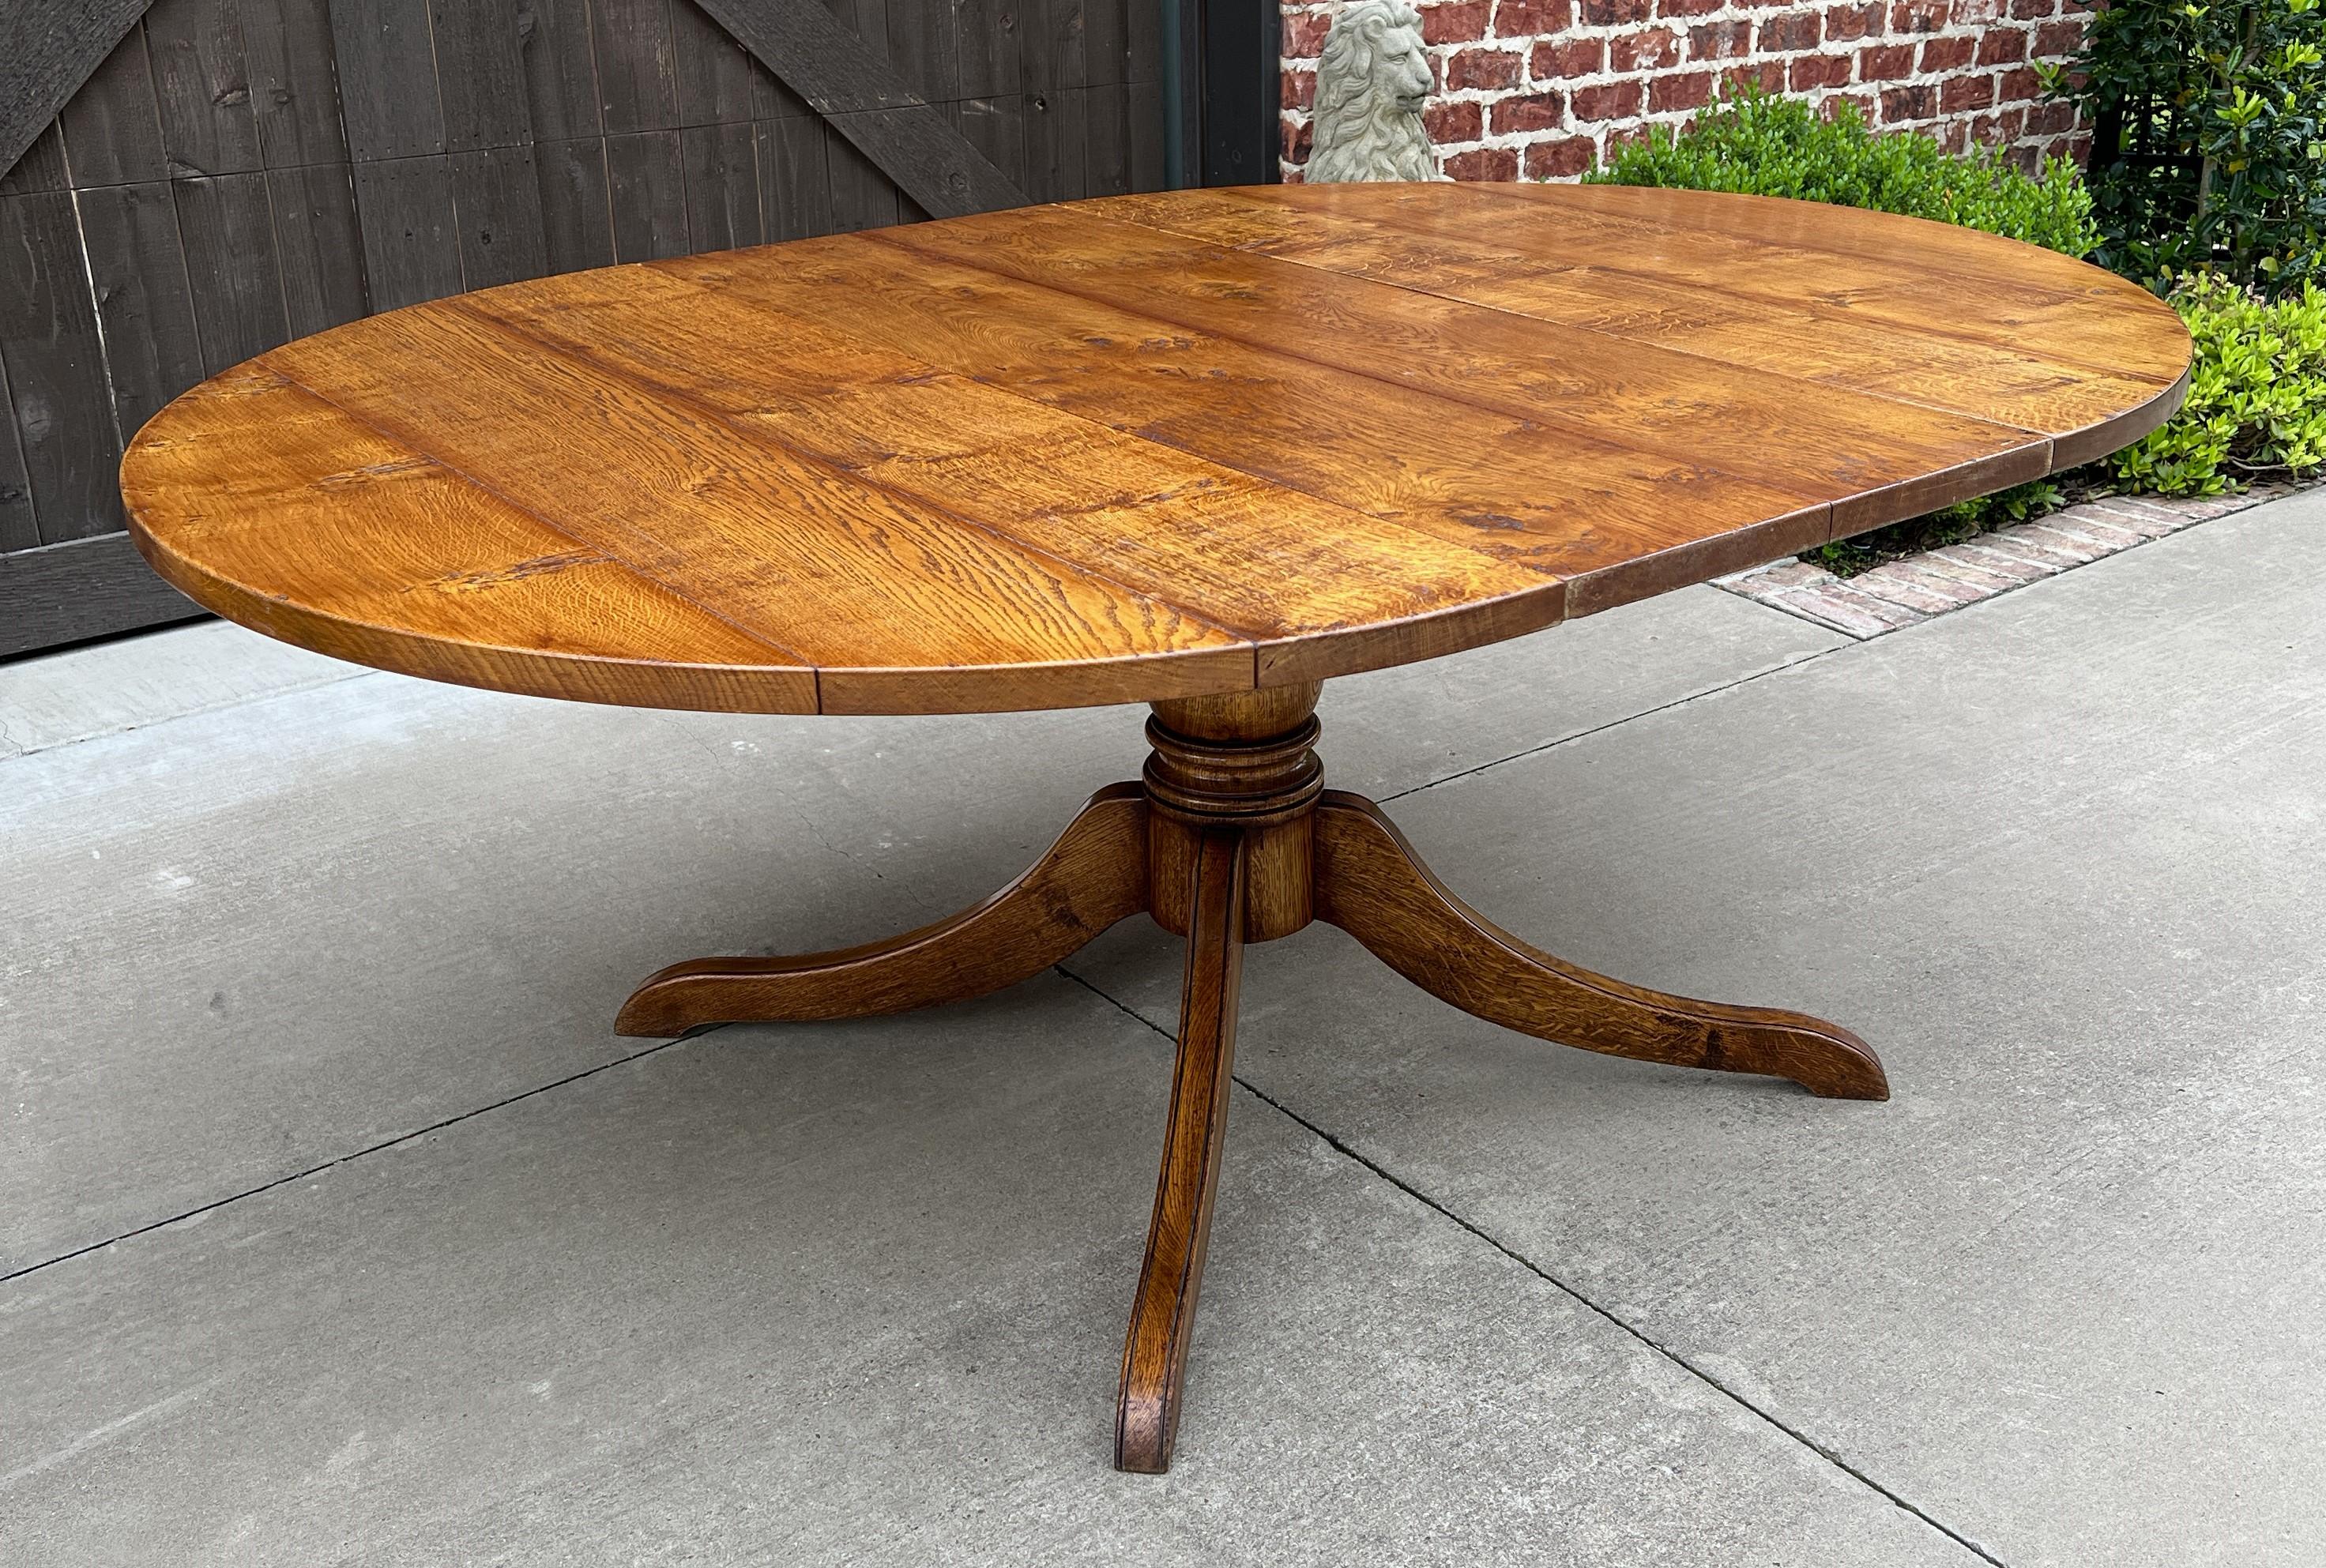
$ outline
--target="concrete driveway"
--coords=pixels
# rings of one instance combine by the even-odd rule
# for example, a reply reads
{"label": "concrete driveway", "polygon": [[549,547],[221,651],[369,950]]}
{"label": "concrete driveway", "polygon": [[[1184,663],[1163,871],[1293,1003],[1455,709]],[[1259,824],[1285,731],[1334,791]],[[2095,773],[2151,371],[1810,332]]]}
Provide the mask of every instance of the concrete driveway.
{"label": "concrete driveway", "polygon": [[1818,1101],[1785,1084],[1616,1062],[1499,1032],[1440,1007],[1326,927],[1250,953],[1228,1164],[1175,1469],[1159,1480],[1107,1468],[1114,1372],[1155,1175],[1178,974],[1173,943],[1136,922],[1050,976],[977,1004],[862,1024],[721,1030],[666,1046],[611,1036],[612,1008],[637,978],[676,957],[835,946],[931,919],[1007,880],[1094,786],[1137,770],[1135,710],[935,719],[787,719],[601,710],[360,673],[210,624],[0,669],[0,1562],[31,1565],[433,1563],[2064,1564],[2318,1568],[2326,1552],[2326,500],[2312,496],[2230,516],[1961,612],[1862,644],[1707,586],[1464,657],[1335,683],[1322,709],[1333,783],[1380,795],[1444,877],[1492,917],[1567,958],[1660,988],[1822,1013],[1875,1043],[1896,1088],[1887,1106]]}

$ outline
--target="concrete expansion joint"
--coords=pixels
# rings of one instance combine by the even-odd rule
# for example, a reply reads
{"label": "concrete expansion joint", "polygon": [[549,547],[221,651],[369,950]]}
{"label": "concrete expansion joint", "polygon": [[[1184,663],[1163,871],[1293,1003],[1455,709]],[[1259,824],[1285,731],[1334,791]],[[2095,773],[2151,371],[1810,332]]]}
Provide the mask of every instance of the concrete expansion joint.
{"label": "concrete expansion joint", "polygon": [[688,1035],[644,1046],[619,1057],[388,1138],[104,1239],[42,1259],[0,1276],[1,1285],[109,1248],[122,1242],[222,1210],[242,1201],[297,1183],[376,1154],[394,1149],[459,1124],[648,1057],[693,1036]]}
{"label": "concrete expansion joint", "polygon": [[1777,674],[1804,667],[1859,645],[1854,642],[1812,652],[1724,682],[1690,692],[1671,700],[1567,734],[1541,744],[1379,797],[1379,804],[1386,805],[1446,784],[1483,775],[1512,763],[1526,760],[1638,720],[1682,709],[1703,700],[1714,698]]}
{"label": "concrete expansion joint", "polygon": [[[1657,1339],[1605,1307],[1496,1236],[1408,1182],[1238,1073],[1231,1073],[1232,1082],[1372,1175],[1489,1247],[1671,1364],[1836,1469],[1995,1568],[2010,1568],[2002,1559],[1847,1461],[1836,1451],[1784,1421]],[[1168,1041],[1177,1041],[1173,1033],[1061,964],[1055,971]]]}

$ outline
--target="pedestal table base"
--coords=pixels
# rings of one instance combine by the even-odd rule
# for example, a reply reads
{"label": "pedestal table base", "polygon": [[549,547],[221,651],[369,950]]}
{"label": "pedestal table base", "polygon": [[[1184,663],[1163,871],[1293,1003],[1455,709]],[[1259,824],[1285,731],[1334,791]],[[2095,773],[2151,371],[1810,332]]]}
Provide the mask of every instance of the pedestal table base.
{"label": "pedestal table base", "polygon": [[713,1023],[827,1019],[894,1012],[983,994],[1030,977],[1067,957],[1116,922],[1143,912],[1187,942],[1177,1053],[1160,1175],[1122,1361],[1114,1461],[1122,1470],[1160,1473],[1169,1462],[1223,1142],[1243,945],[1288,936],[1317,919],[1339,926],[1407,979],[1467,1013],[1532,1035],[1602,1053],[1681,1066],[1785,1077],[1822,1097],[1884,1100],[1888,1086],[1875,1054],[1850,1031],[1799,1013],[1692,1000],[1628,985],[1565,962],[1500,930],[1445,889],[1370,800],[1322,788],[1314,684],[1153,704],[1143,780],[1102,789],[1030,870],[979,906],[891,940],[807,957],[703,959],[675,965],[651,977],[624,1004],[617,1026],[625,1035],[666,1036]]}

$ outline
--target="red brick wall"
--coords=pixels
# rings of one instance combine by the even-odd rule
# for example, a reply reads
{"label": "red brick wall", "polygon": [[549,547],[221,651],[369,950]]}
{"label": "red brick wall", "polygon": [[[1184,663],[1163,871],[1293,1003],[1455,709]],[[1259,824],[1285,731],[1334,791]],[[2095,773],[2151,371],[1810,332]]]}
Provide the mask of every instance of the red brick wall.
{"label": "red brick wall", "polygon": [[[1651,124],[1683,124],[1726,78],[1753,78],[1770,89],[1821,101],[1845,97],[1857,101],[1878,127],[1924,129],[1959,151],[1969,138],[2009,145],[2027,158],[2078,151],[2072,109],[2041,100],[2033,60],[2064,58],[2080,39],[2082,14],[2056,0],[1438,0],[1417,5],[1438,85],[1426,116],[1448,175],[1475,181],[1575,176]],[[1282,108],[1286,179],[1297,180],[1307,156],[1317,59],[1337,0],[1284,0]]]}

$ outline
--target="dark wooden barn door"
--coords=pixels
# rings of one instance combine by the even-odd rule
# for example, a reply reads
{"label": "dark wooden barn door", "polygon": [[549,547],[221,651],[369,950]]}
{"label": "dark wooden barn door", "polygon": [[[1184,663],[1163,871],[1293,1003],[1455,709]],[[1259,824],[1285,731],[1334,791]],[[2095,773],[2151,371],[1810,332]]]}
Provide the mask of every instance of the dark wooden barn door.
{"label": "dark wooden barn door", "polygon": [[198,380],[293,337],[426,298],[554,272],[829,233],[1037,201],[1162,187],[1166,173],[1163,26],[1156,0],[6,0],[0,6],[0,657],[198,613],[146,571],[126,542],[115,475],[123,444],[161,404]]}

